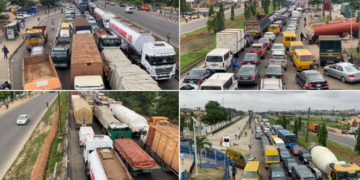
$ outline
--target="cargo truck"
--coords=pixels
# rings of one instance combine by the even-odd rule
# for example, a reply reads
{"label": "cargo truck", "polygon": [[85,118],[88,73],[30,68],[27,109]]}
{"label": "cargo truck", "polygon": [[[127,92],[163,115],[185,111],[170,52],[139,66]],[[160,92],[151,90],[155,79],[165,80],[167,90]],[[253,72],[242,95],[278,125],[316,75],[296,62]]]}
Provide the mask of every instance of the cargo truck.
{"label": "cargo truck", "polygon": [[116,36],[110,35],[103,29],[99,29],[99,30],[93,33],[94,38],[100,52],[104,49],[115,49],[119,50],[121,46],[121,40],[120,38]]}
{"label": "cargo truck", "polygon": [[70,34],[70,30],[68,29],[61,29],[58,38],[57,38],[54,46],[51,50],[51,57],[55,67],[68,67],[70,63],[71,56],[70,53],[71,41]]}
{"label": "cargo truck", "polygon": [[92,92],[84,92],[83,95],[83,97],[88,104],[93,105],[94,104],[95,94]]}
{"label": "cargo truck", "polygon": [[94,12],[95,8],[96,8],[99,6],[94,3],[93,2],[93,1],[89,3],[88,6],[88,10],[92,16],[93,14],[94,16]]}
{"label": "cargo truck", "polygon": [[26,13],[30,15],[30,14],[34,14],[38,13],[37,7],[36,6],[32,6],[32,7],[24,9],[25,8],[20,8],[15,11],[14,14],[15,15],[21,13],[19,14],[23,13]]}
{"label": "cargo truck", "polygon": [[115,15],[110,12],[107,11],[99,7],[98,7],[94,9],[95,18],[101,25],[101,26],[107,30],[109,29],[109,23],[111,19],[116,17]]}
{"label": "cargo truck", "polygon": [[176,66],[176,53],[173,47],[169,44],[163,41],[155,41],[155,39],[149,31],[142,28],[124,20],[119,18],[112,18],[109,22],[109,27],[108,31],[114,35],[119,36],[122,40],[122,49],[124,53],[132,62],[137,64],[141,64],[144,68],[150,75],[150,76],[156,80],[164,80],[172,78],[175,74]]}
{"label": "cargo truck", "polygon": [[339,36],[335,35],[322,35],[320,36],[319,37],[319,46],[320,64],[321,66],[325,66],[328,61],[333,61],[334,63],[338,63],[341,61],[342,43],[342,42]]}
{"label": "cargo truck", "polygon": [[245,31],[250,33],[253,36],[260,37],[264,34],[262,33],[267,30],[267,28],[270,24],[270,20],[268,15],[256,15],[246,20],[245,21]]}
{"label": "cargo truck", "polygon": [[85,18],[74,18],[74,24],[73,22],[74,26],[74,29],[76,34],[81,34],[86,33],[91,34],[91,26],[87,19]]}
{"label": "cargo truck", "polygon": [[104,106],[96,106],[98,107],[94,107],[94,114],[97,120],[99,121],[102,126],[102,132],[107,135],[113,140],[121,138],[131,138],[132,133],[130,128],[125,124],[114,118],[113,114],[110,109]]}
{"label": "cargo truck", "polygon": [[93,120],[93,112],[89,104],[82,98],[80,98],[72,97],[72,104],[73,116],[76,122],[76,129],[78,129],[83,125],[91,125]]}
{"label": "cargo truck", "polygon": [[313,172],[322,172],[320,173],[316,173],[316,175],[318,179],[323,178],[321,177],[326,178],[330,180],[355,179],[360,179],[360,168],[358,165],[351,163],[347,163],[344,161],[338,161],[338,160],[334,154],[327,148],[319,145],[314,145],[309,148],[311,154],[312,160],[313,161],[309,163],[309,168],[311,168]]}
{"label": "cargo truck", "polygon": [[158,161],[163,171],[168,172],[172,171],[178,176],[179,168],[179,135],[178,126],[169,123],[161,124],[144,128],[141,132],[140,142],[140,146],[150,152],[151,156]]}
{"label": "cargo truck", "polygon": [[318,124],[310,123],[309,126],[309,130],[315,133],[317,133],[317,131],[319,127],[319,125]]}
{"label": "cargo truck", "polygon": [[44,46],[47,41],[47,26],[34,26],[30,29],[26,28],[23,38],[25,39],[26,49],[30,52],[32,48],[32,47],[37,46],[39,45]]}
{"label": "cargo truck", "polygon": [[217,33],[216,34],[216,48],[221,48],[230,49],[234,55],[235,54],[237,57],[239,52],[244,50],[245,46],[245,42],[244,35],[245,37],[244,30],[245,29],[226,29],[222,31]]}
{"label": "cargo truck", "polygon": [[23,88],[25,90],[59,90],[62,88],[60,80],[51,58],[49,54],[43,54],[45,55],[40,55],[29,57],[27,57],[23,58],[22,64]]}
{"label": "cargo truck", "polygon": [[140,146],[135,143],[132,139],[125,138],[123,139],[118,139],[114,140],[114,149],[115,151],[123,162],[130,173],[131,175],[136,176],[139,174],[146,173],[150,173],[154,170],[158,170],[162,168],[156,163],[154,159],[147,154]]}
{"label": "cargo truck", "polygon": [[[74,87],[74,84],[75,76],[80,76],[95,75],[103,77],[103,65],[101,57],[95,42],[92,34],[74,34],[73,37],[72,45],[71,62],[71,86]],[[86,86],[86,84],[82,84],[81,86]]]}

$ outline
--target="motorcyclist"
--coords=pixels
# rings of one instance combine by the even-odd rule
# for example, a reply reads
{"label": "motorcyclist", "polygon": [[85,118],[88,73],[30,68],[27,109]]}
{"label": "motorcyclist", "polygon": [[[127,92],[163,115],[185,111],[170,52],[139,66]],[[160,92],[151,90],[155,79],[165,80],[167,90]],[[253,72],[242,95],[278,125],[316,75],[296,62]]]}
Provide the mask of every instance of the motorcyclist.
{"label": "motorcyclist", "polygon": [[53,25],[55,25],[54,20],[52,18],[51,23]]}

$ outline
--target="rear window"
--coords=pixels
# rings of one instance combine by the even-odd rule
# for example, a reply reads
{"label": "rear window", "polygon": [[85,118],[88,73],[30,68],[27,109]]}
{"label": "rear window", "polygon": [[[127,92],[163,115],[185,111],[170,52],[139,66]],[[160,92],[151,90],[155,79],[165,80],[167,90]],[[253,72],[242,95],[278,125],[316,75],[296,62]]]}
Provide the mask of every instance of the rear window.
{"label": "rear window", "polygon": [[291,37],[291,41],[297,41],[296,37]]}
{"label": "rear window", "polygon": [[[308,80],[311,81],[320,80],[324,80],[323,76],[320,74],[309,74],[307,77]],[[305,157],[305,154],[304,155]]]}
{"label": "rear window", "polygon": [[313,61],[314,60],[313,56],[300,56],[300,61],[302,62],[306,62]]}
{"label": "rear window", "polygon": [[243,174],[243,178],[257,178],[257,172],[246,172],[246,170]]}
{"label": "rear window", "polygon": [[272,54],[271,59],[285,59],[285,56],[283,55],[273,55]]}
{"label": "rear window", "polygon": [[239,74],[253,74],[254,72],[254,68],[250,67],[242,67],[241,69],[240,67]]}
{"label": "rear window", "polygon": [[286,41],[290,41],[290,37],[285,37],[285,39]]}
{"label": "rear window", "polygon": [[303,46],[292,46],[292,50],[300,49],[304,49]]}
{"label": "rear window", "polygon": [[263,49],[262,48],[261,46],[252,46],[252,49],[259,50]]}
{"label": "rear window", "polygon": [[207,56],[207,60],[205,61],[210,62],[223,62],[222,56]]}
{"label": "rear window", "polygon": [[255,60],[257,59],[257,55],[248,55],[250,54],[244,56],[244,60],[252,60],[250,61]]}
{"label": "rear window", "polygon": [[350,73],[354,72],[358,72],[360,69],[356,66],[353,65],[345,67],[346,71]]}
{"label": "rear window", "polygon": [[276,73],[277,74],[281,74],[282,72],[281,73],[281,68],[275,67],[268,67],[266,71],[266,73],[271,73],[272,74]]}
{"label": "rear window", "polygon": [[201,90],[221,90],[221,87],[219,86],[203,86],[202,85]]}
{"label": "rear window", "polygon": [[277,29],[277,26],[270,26],[270,29]]}

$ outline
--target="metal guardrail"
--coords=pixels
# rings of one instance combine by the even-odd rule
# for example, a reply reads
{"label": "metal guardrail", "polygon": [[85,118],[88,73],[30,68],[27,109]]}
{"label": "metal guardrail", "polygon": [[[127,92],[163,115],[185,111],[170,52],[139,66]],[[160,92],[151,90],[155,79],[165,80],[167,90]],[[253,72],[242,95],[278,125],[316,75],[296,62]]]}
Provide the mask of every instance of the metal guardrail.
{"label": "metal guardrail", "polygon": [[181,68],[180,72],[181,74],[181,78],[185,76],[186,76],[187,73],[192,69],[197,66],[201,63],[203,62],[205,57],[203,57],[199,59],[192,63],[186,67],[185,68]]}
{"label": "metal guardrail", "polygon": [[[68,120],[66,124],[67,129],[66,132],[66,171],[65,180],[72,180],[71,172],[70,159],[70,142],[71,135],[70,130],[70,122],[69,124],[70,116],[70,111],[68,111]],[[69,100],[68,106],[69,105],[68,109],[70,109],[70,104],[71,104]]]}

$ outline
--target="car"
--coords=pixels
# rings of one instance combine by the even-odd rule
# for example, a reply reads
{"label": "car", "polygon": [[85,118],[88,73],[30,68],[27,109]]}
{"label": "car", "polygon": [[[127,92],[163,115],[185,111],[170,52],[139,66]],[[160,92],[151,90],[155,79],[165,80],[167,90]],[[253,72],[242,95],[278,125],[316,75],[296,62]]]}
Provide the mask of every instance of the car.
{"label": "car", "polygon": [[283,79],[284,75],[284,73],[283,69],[281,65],[273,64],[271,64],[266,67],[266,71],[264,76],[265,80],[266,78],[270,78]]}
{"label": "car", "polygon": [[88,11],[84,11],[84,16],[89,15],[90,15],[90,12]]}
{"label": "car", "polygon": [[199,85],[193,84],[182,83],[180,86],[180,90],[199,90]]}
{"label": "car", "polygon": [[281,65],[281,66],[286,72],[287,68],[287,56],[286,56],[284,51],[280,51],[276,50],[274,51],[273,51],[270,57],[269,64],[272,65]]}
{"label": "car", "polygon": [[25,18],[31,17],[31,15],[26,12],[22,12],[18,14],[22,14]]}
{"label": "car", "polygon": [[16,125],[22,125],[27,124],[30,120],[30,118],[28,114],[24,114],[20,115],[17,119],[16,123],[18,124]]}
{"label": "car", "polygon": [[75,18],[82,18],[82,15],[80,14],[75,14]]}
{"label": "car", "polygon": [[254,64],[251,64],[247,65],[242,65],[238,71],[237,74],[238,82],[238,86],[242,85],[243,84],[258,84],[260,80],[260,70],[259,66],[258,66]]}
{"label": "car", "polygon": [[292,25],[293,25],[297,28],[298,25],[296,21],[291,21],[289,25],[289,26]]}
{"label": "car", "polygon": [[312,90],[325,90],[329,89],[329,85],[327,80],[325,79],[321,73],[316,70],[305,70],[301,72],[296,74],[295,80],[297,84],[299,84],[303,89]]}
{"label": "car", "polygon": [[254,53],[246,53],[243,58],[242,63],[243,64],[261,64],[260,58],[258,54]]}
{"label": "car", "polygon": [[128,13],[133,13],[134,9],[132,6],[126,6],[125,8],[125,12]]}
{"label": "car", "polygon": [[269,38],[273,43],[276,39],[276,35],[272,32],[267,32],[264,34],[264,38]]}
{"label": "car", "polygon": [[269,38],[260,38],[258,42],[261,43],[265,43],[267,47],[266,51],[267,50],[270,50],[271,46],[271,42]]}
{"label": "car", "polygon": [[201,85],[200,84],[210,77],[215,73],[215,71],[207,68],[195,68],[191,70],[184,79],[183,82],[184,83],[197,84]]}
{"label": "car", "polygon": [[349,130],[342,130],[341,133],[344,134],[349,134]]}
{"label": "car", "polygon": [[279,154],[280,158],[280,161],[284,161],[283,162],[287,159],[291,158],[291,156],[289,152],[288,152],[286,148],[285,147],[286,151],[282,150],[282,152],[281,150]]}
{"label": "car", "polygon": [[338,63],[330,65],[324,67],[324,75],[327,76],[331,76],[341,80],[343,83],[350,82],[356,82],[360,81],[360,68],[351,63],[345,62],[340,62],[342,63]]}
{"label": "car", "polygon": [[86,16],[86,17],[88,21],[95,21],[96,23],[96,20],[93,16],[89,15]]}
{"label": "car", "polygon": [[299,18],[295,17],[293,17],[293,19],[292,17],[290,21],[294,21],[298,23],[299,23]]}
{"label": "car", "polygon": [[120,3],[119,6],[121,7],[125,7],[127,5],[124,3]]}
{"label": "car", "polygon": [[285,173],[286,172],[289,174],[287,175],[291,175],[292,171],[291,170],[293,166],[295,166],[299,165],[294,158],[290,158],[286,159],[285,161],[283,161]]}
{"label": "car", "polygon": [[289,29],[290,28],[295,29],[296,32],[297,28],[296,25],[291,24],[286,28]]}
{"label": "car", "polygon": [[282,51],[285,55],[285,46],[281,43],[275,43],[272,45],[271,52],[272,53],[275,51]]}
{"label": "car", "polygon": [[22,14],[17,14],[15,17],[16,20],[24,20],[26,17]]}
{"label": "car", "polygon": [[260,82],[259,90],[285,90],[284,86],[283,86],[284,84],[281,79],[269,78],[267,79],[261,79],[261,84]]}
{"label": "car", "polygon": [[305,12],[310,12],[310,8],[305,8]]}
{"label": "car", "polygon": [[288,28],[284,31],[287,32],[296,32],[296,29],[292,28]]}
{"label": "car", "polygon": [[303,164],[307,164],[312,161],[312,160],[310,152],[304,149],[300,149],[302,150],[299,150],[299,159]]}
{"label": "car", "polygon": [[302,148],[298,145],[292,145],[294,146],[290,146],[290,148],[289,148],[292,155],[297,156],[298,156],[299,152]]}
{"label": "car", "polygon": [[111,6],[115,6],[115,2],[111,2],[110,4]]}
{"label": "car", "polygon": [[264,43],[255,43],[253,44],[252,45],[250,51],[250,53],[256,53],[262,58],[260,59],[264,59],[267,53],[268,46]]}
{"label": "car", "polygon": [[107,1],[104,1],[107,3],[105,4],[109,4],[111,2]]}
{"label": "car", "polygon": [[91,24],[91,32],[93,33],[99,30],[100,29],[98,25],[96,24]]}
{"label": "car", "polygon": [[73,15],[71,14],[65,14],[65,20],[71,18],[73,18]]}
{"label": "car", "polygon": [[45,54],[45,50],[44,46],[36,46],[32,48],[31,51],[31,56],[30,54],[31,58],[33,56],[41,55]]}
{"label": "car", "polygon": [[11,16],[6,13],[1,13],[0,15],[0,19],[9,19],[10,17]]}
{"label": "car", "polygon": [[281,164],[271,164],[269,168],[268,179],[271,180],[287,180],[287,178],[283,168],[279,165]]}

